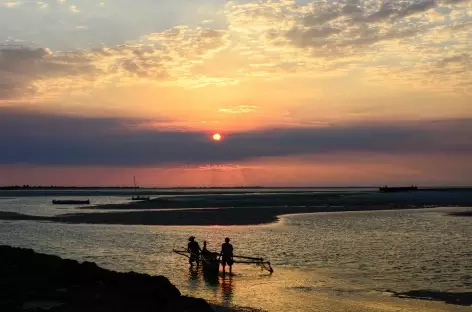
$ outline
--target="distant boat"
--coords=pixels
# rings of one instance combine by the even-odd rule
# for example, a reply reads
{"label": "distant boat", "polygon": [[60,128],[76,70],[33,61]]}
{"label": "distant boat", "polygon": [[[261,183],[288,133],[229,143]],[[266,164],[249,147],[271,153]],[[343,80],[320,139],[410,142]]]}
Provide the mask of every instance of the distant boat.
{"label": "distant boat", "polygon": [[134,201],[136,201],[141,200],[139,201],[146,200],[150,200],[150,197],[148,196],[133,196],[132,199]]}
{"label": "distant boat", "polygon": [[379,187],[379,191],[382,192],[398,192],[413,191],[417,191],[418,189],[418,187],[417,186],[399,187],[389,187],[385,186],[383,187]]}
{"label": "distant boat", "polygon": [[[150,196],[146,196],[134,195],[136,196],[132,196],[131,200],[134,201],[146,201],[150,200]],[[136,184],[136,180],[134,176],[133,175],[134,185],[134,190],[136,193],[136,188],[137,188]]]}
{"label": "distant boat", "polygon": [[52,200],[52,204],[65,205],[73,205],[86,204],[90,204],[90,200]]}

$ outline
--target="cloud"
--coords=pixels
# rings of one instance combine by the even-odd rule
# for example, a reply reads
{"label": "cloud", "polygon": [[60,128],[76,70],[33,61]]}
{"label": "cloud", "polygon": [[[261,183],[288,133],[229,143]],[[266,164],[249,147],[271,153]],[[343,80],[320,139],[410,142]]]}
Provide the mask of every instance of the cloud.
{"label": "cloud", "polygon": [[45,9],[49,7],[49,4],[43,1],[38,1],[37,4],[40,9]]}
{"label": "cloud", "polygon": [[[308,13],[300,13],[301,17],[295,16],[292,28],[287,31],[282,31],[290,44],[304,48],[314,47],[319,49],[314,52],[319,56],[324,56],[323,51],[339,50],[339,56],[351,54],[352,50],[343,48],[347,46],[355,47],[374,44],[381,41],[392,40],[411,37],[421,32],[425,32],[437,26],[434,22],[424,19],[416,21],[412,21],[407,18],[418,13],[423,13],[438,6],[439,3],[458,4],[463,1],[441,2],[434,0],[425,0],[421,1],[386,1],[381,3],[378,9],[373,9],[369,1],[356,1],[346,4],[342,2],[322,3],[318,5],[313,5]],[[277,36],[272,33],[272,38],[281,38]]]}
{"label": "cloud", "polygon": [[352,153],[365,152],[390,155],[425,155],[435,154],[472,155],[472,147],[469,136],[472,130],[472,119],[433,121],[409,121],[390,123],[363,122],[362,124],[333,125],[310,128],[306,127],[278,128],[230,134],[220,144],[209,140],[207,133],[192,131],[172,131],[163,127],[149,128],[139,126],[146,121],[130,119],[73,117],[54,116],[22,111],[2,109],[0,113],[0,144],[5,147],[0,152],[0,164],[64,165],[71,166],[89,165],[112,166],[157,166],[167,164],[180,165],[185,164],[234,163],[266,157],[294,156],[299,155],[328,155],[332,153]]}
{"label": "cloud", "polygon": [[[469,1],[455,0],[412,0],[396,1],[344,0],[304,3],[288,0],[281,1],[228,2],[222,15],[226,19],[220,28],[181,25],[160,31],[146,33],[125,44],[93,49],[66,51],[50,51],[46,46],[41,49],[24,48],[17,58],[12,56],[17,50],[3,48],[0,52],[0,100],[7,101],[46,101],[84,95],[102,89],[143,83],[169,87],[195,88],[231,86],[251,81],[272,81],[294,77],[303,77],[307,79],[325,79],[329,76],[345,76],[356,73],[355,80],[369,84],[374,80],[388,88],[400,84],[413,84],[430,92],[468,93],[465,88],[456,88],[470,83],[470,76],[450,69],[447,83],[437,83],[445,77],[441,71],[431,71],[431,66],[452,55],[467,53],[470,48],[470,19],[472,8]],[[77,26],[88,27],[86,18],[71,28],[77,33]],[[80,35],[94,32],[91,27]],[[37,55],[38,51],[49,51],[44,55]],[[432,83],[417,83],[426,79]],[[67,3],[68,8],[77,8]]]}
{"label": "cloud", "polygon": [[14,48],[12,49],[4,49],[0,50],[0,99],[4,99],[26,94],[29,95],[33,92],[34,87],[30,84],[37,76],[46,72],[51,73],[55,69],[42,66],[41,61],[43,59],[50,55],[52,53],[47,49],[20,49]]}
{"label": "cloud", "polygon": [[438,64],[439,67],[444,67],[448,66],[452,64],[464,64],[468,66],[466,67],[472,67],[472,58],[470,54],[465,53],[463,54],[457,55],[449,57],[447,57],[441,60]]}
{"label": "cloud", "polygon": [[79,8],[75,5],[70,5],[69,7],[70,11],[74,13],[78,13],[80,12]]}
{"label": "cloud", "polygon": [[33,49],[25,47],[6,47],[0,50],[0,99],[9,100],[16,95],[25,99],[37,98],[41,100],[59,97],[63,95],[86,94],[92,89],[136,83],[136,78],[140,78],[140,82],[156,83],[163,82],[164,78],[169,83],[198,86],[206,81],[213,83],[217,82],[215,78],[192,74],[192,68],[224,47],[226,43],[224,31],[201,28],[191,29],[187,27],[177,27],[164,32],[151,34],[142,38],[142,43],[130,44],[107,48],[68,52],[53,52],[48,49]]}
{"label": "cloud", "polygon": [[219,109],[219,112],[235,114],[248,113],[252,112],[256,110],[257,106],[249,105],[242,105],[231,108],[223,108]]}
{"label": "cloud", "polygon": [[12,2],[5,2],[3,5],[8,8],[11,8],[21,5],[21,2],[17,1],[17,2],[10,1]]}

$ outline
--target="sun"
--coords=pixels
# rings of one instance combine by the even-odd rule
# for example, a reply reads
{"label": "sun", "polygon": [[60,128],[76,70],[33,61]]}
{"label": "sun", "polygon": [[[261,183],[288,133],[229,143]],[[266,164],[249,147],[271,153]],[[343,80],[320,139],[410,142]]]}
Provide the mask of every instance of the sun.
{"label": "sun", "polygon": [[218,133],[214,133],[212,137],[214,141],[220,141],[222,138],[222,136]]}

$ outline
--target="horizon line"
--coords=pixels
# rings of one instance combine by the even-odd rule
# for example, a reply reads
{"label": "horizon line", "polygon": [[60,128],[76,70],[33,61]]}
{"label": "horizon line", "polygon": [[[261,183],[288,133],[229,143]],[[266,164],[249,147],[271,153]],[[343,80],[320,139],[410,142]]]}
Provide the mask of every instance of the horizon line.
{"label": "horizon line", "polygon": [[[169,187],[149,186],[91,186],[77,186],[55,185],[31,185],[25,184],[23,185],[0,185],[0,190],[13,189],[39,189],[43,188],[54,189],[106,189],[159,189],[167,190],[172,189],[292,189],[327,188],[377,188],[390,185],[387,184],[356,186],[173,186]],[[420,188],[472,188],[472,185],[436,185],[422,186],[414,185]],[[389,186],[392,187],[396,187],[400,184],[394,183]],[[411,184],[401,184],[401,186],[411,186]]]}

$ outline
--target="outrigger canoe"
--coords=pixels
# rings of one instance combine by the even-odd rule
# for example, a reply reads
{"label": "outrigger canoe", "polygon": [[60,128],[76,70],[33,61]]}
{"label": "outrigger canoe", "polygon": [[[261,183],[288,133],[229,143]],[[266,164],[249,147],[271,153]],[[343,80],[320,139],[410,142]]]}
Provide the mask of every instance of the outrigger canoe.
{"label": "outrigger canoe", "polygon": [[[262,257],[253,257],[234,255],[233,258],[233,263],[248,264],[254,264],[257,266],[261,267],[262,270],[266,270],[271,273],[274,271],[269,261],[265,261]],[[214,252],[209,252],[206,258],[201,253],[198,260],[202,265],[204,271],[218,272],[221,261],[219,256],[215,256],[219,254]],[[190,258],[188,251],[184,249],[178,250],[173,248],[173,252],[185,257]]]}

